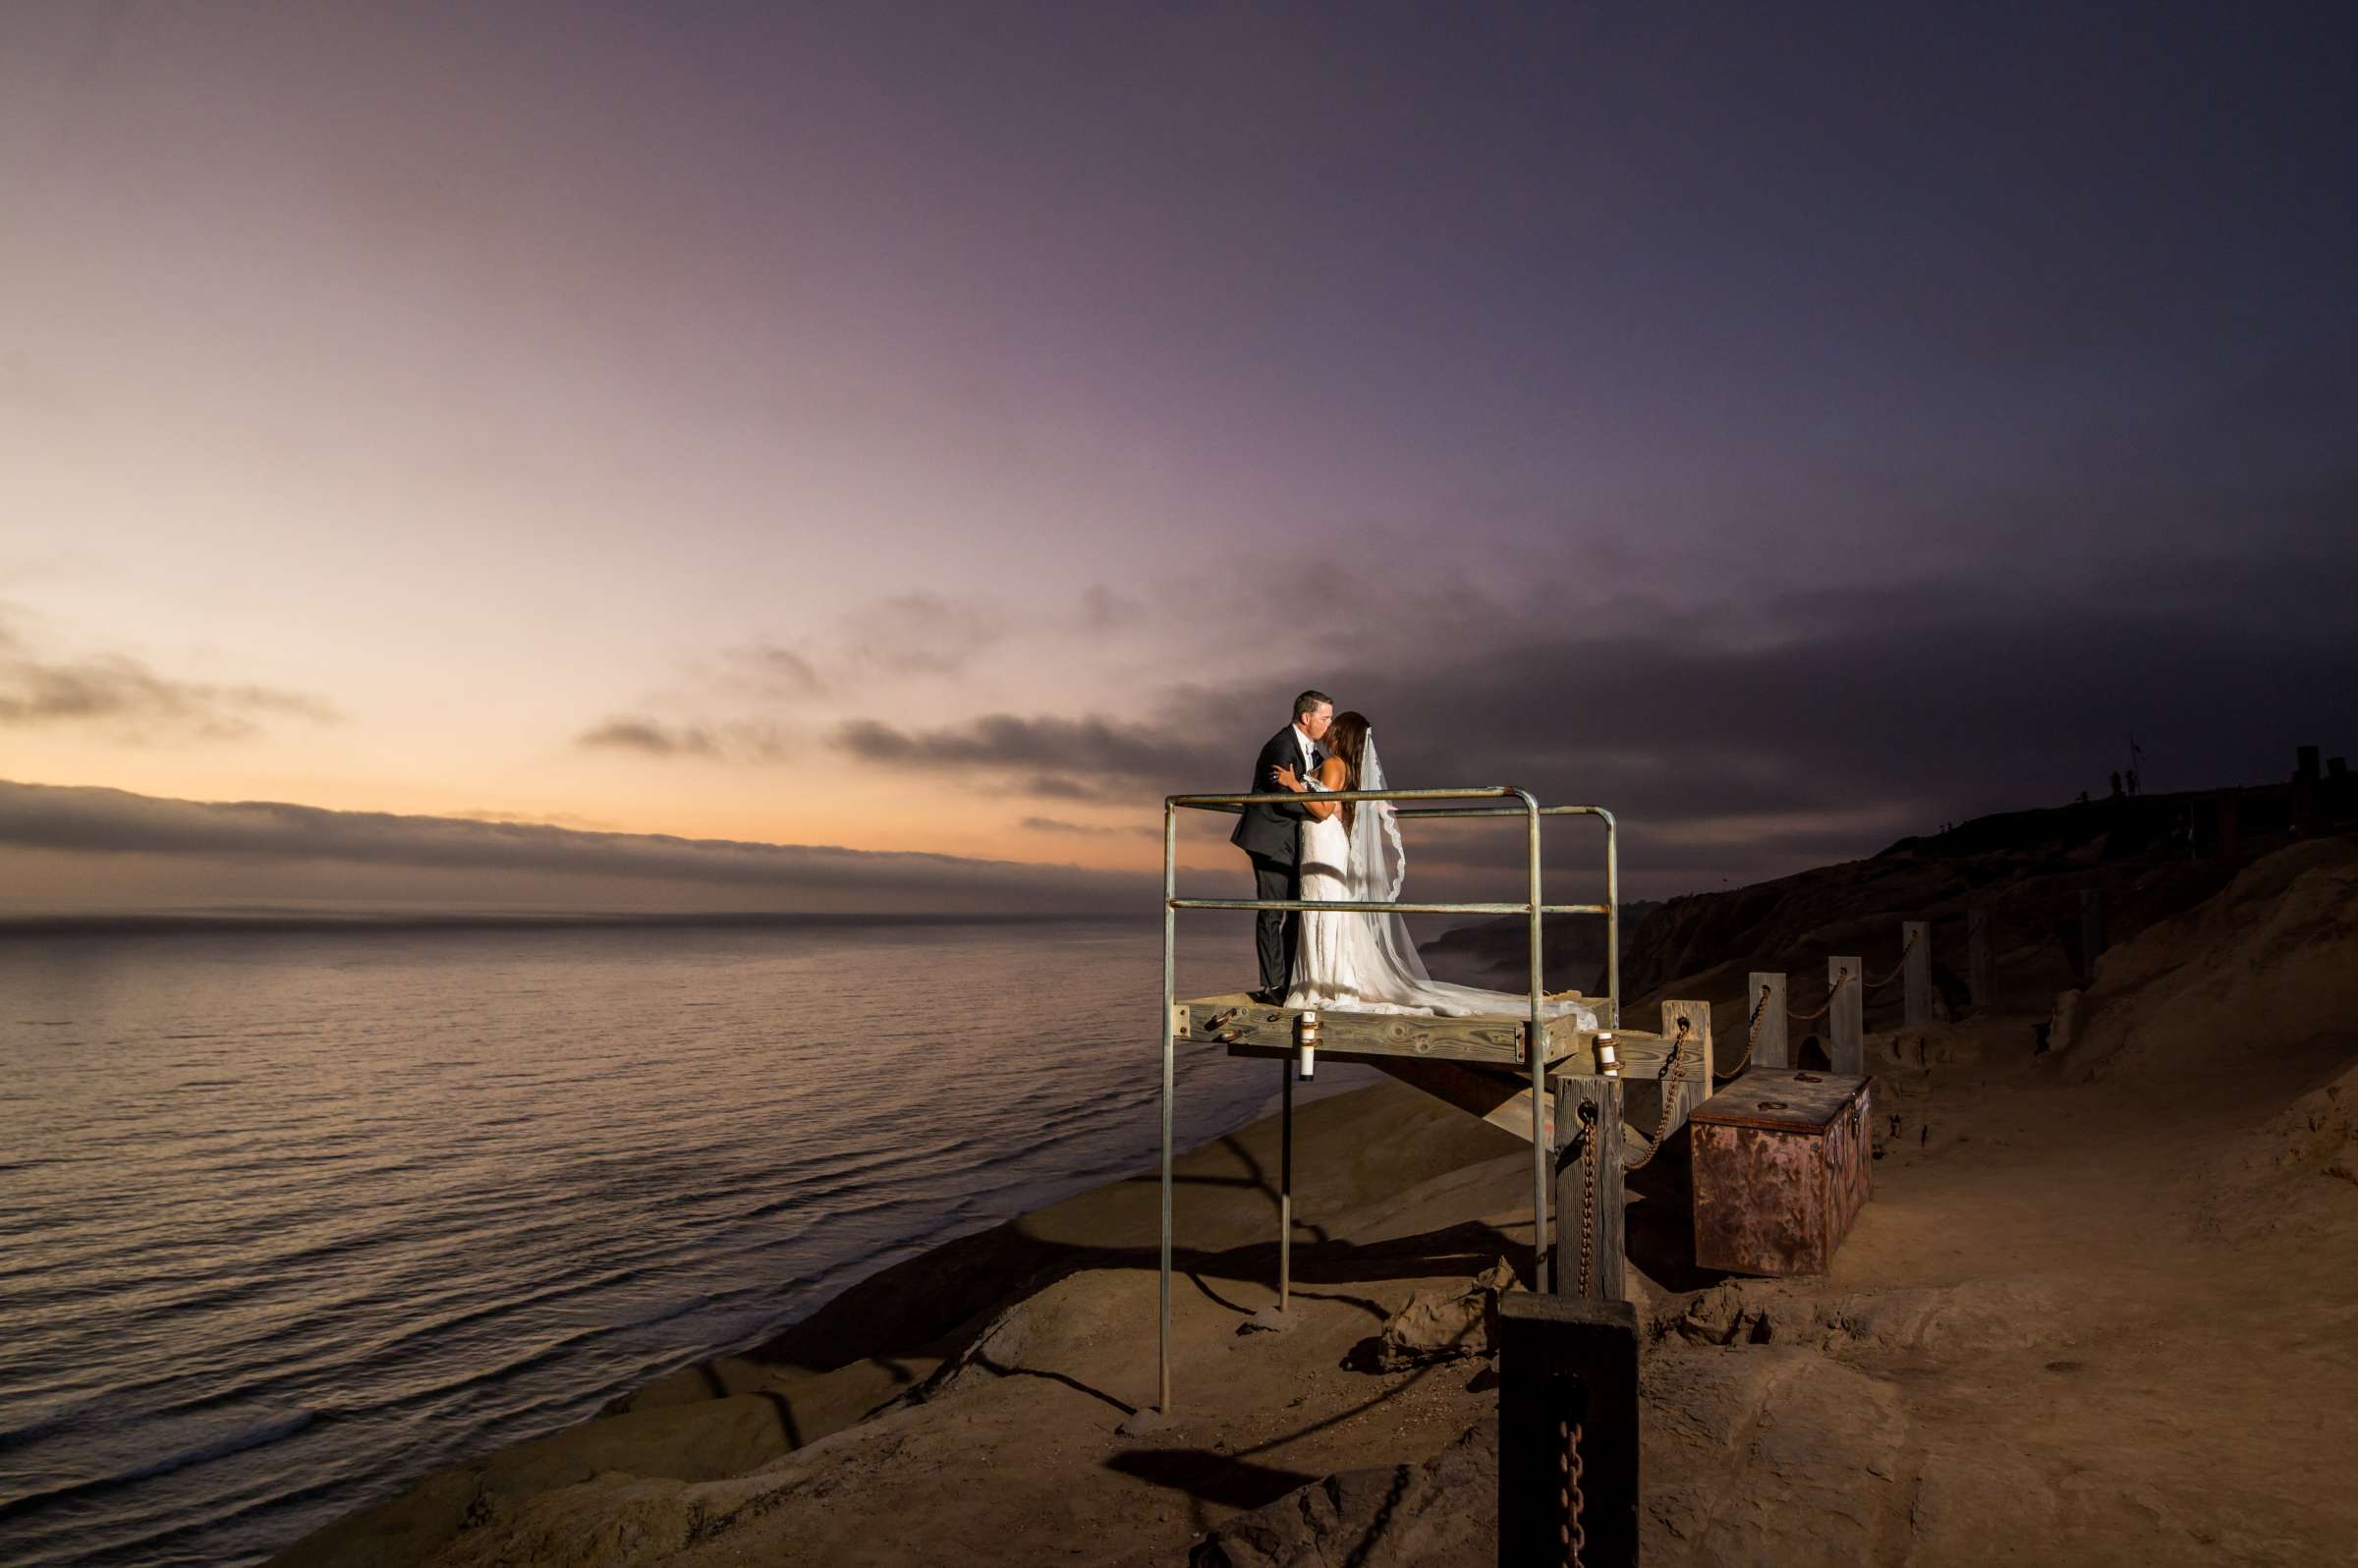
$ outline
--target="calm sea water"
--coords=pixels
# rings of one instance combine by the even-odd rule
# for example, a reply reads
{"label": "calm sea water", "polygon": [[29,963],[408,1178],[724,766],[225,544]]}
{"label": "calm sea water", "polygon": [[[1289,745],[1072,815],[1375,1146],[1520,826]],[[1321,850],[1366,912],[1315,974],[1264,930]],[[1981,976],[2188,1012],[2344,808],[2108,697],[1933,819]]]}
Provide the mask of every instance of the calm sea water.
{"label": "calm sea water", "polygon": [[[772,1334],[856,1279],[915,1251],[1151,1164],[1156,1148],[1158,927],[1079,923],[21,937],[0,940],[0,1563],[248,1563],[437,1467],[575,1422],[644,1379]],[[1276,1089],[1272,1069],[1195,1049],[1179,1059],[1181,1142],[1199,1143],[1263,1109]],[[1188,935],[1182,987],[1213,988],[1250,969],[1247,929]],[[1366,1080],[1330,1068],[1322,1091]]]}

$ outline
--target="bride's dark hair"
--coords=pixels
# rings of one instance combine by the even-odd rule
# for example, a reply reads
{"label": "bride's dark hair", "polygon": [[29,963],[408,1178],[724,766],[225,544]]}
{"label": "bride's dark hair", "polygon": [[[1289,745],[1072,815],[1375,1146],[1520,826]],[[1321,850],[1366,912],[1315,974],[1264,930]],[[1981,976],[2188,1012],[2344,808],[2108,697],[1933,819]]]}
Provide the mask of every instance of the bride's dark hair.
{"label": "bride's dark hair", "polygon": [[[1347,770],[1339,788],[1347,791],[1360,789],[1366,741],[1372,725],[1366,716],[1355,710],[1335,714],[1324,741],[1328,752],[1344,761]],[[1355,822],[1354,803],[1344,802],[1341,806],[1341,814],[1347,831]]]}

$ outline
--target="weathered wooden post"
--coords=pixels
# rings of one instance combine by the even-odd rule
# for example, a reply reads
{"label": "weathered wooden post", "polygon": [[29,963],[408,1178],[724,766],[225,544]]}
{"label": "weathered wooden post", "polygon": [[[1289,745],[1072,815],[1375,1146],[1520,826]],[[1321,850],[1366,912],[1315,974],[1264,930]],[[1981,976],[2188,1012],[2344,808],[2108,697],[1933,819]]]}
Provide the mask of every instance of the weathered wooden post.
{"label": "weathered wooden post", "polygon": [[1682,1124],[1687,1111],[1711,1094],[1715,1067],[1715,1047],[1711,1005],[1708,1001],[1671,999],[1661,1002],[1661,1035],[1673,1042],[1680,1038],[1683,1020],[1688,1046],[1682,1054],[1694,1057],[1693,1065],[1682,1067],[1676,1104],[1669,1123],[1672,1128]]}
{"label": "weathered wooden post", "polygon": [[1930,1022],[1932,1010],[1932,958],[1929,921],[1903,922],[1903,1022],[1906,1027],[1920,1027]]}
{"label": "weathered wooden post", "polygon": [[1862,1077],[1867,1073],[1863,1036],[1863,963],[1858,956],[1834,956],[1827,960],[1829,1054],[1830,1067],[1834,1073]]}
{"label": "weathered wooden post", "polygon": [[2097,960],[2106,945],[2103,892],[2101,888],[2087,888],[2080,892],[2080,919],[2081,978],[2084,983],[2093,980]]}
{"label": "weathered wooden post", "polygon": [[2221,863],[2229,867],[2239,866],[2242,862],[2240,799],[2234,792],[2223,792],[2216,798],[2217,817],[2216,826],[2217,856]]}
{"label": "weathered wooden post", "polygon": [[1557,1156],[1555,1194],[1555,1293],[1595,1301],[1621,1301],[1625,1296],[1622,1083],[1618,1078],[1573,1077],[1558,1081],[1553,1131]]}
{"label": "weathered wooden post", "polygon": [[1990,911],[1980,908],[1969,910],[1967,918],[1968,957],[1968,981],[1972,1005],[1977,1013],[1986,1013],[1994,1006],[1993,972]]}
{"label": "weathered wooden post", "polygon": [[1589,1568],[1635,1568],[1639,1551],[1640,1430],[1638,1397],[1638,1332],[1635,1307],[1627,1302],[1591,1302],[1560,1295],[1510,1292],[1499,1297],[1498,1503],[1497,1561],[1502,1568],[1580,1561]]}
{"label": "weathered wooden post", "polygon": [[[1782,973],[1753,972],[1748,975],[1746,993],[1746,1016],[1748,1030],[1755,1006],[1760,1008],[1759,1033],[1751,1058],[1752,1065],[1782,1069],[1791,1066],[1787,1033],[1786,976]],[[1768,989],[1767,1000],[1762,1002],[1763,987]]]}

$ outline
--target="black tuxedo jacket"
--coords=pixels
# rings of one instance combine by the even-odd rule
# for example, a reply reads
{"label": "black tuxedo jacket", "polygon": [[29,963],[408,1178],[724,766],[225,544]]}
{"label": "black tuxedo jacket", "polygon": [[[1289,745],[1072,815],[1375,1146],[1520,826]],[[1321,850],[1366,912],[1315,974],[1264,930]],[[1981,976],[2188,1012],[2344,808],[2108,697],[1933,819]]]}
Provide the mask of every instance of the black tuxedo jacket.
{"label": "black tuxedo jacket", "polygon": [[[1294,803],[1245,806],[1230,841],[1251,855],[1293,867],[1298,861],[1298,823],[1310,815],[1305,808]],[[1277,768],[1290,766],[1302,777],[1321,764],[1328,753],[1314,741],[1309,748],[1311,760],[1306,770],[1294,726],[1288,725],[1265,743],[1259,756],[1249,793],[1269,793],[1280,789],[1274,776]]]}

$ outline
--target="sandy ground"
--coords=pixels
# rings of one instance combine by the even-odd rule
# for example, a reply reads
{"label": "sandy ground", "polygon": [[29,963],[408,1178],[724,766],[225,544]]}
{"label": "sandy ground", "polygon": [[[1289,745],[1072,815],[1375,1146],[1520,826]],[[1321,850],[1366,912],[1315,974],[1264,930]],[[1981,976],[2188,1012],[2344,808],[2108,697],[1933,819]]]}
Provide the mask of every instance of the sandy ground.
{"label": "sandy ground", "polygon": [[[2073,1052],[2033,1054],[2042,1017],[2004,1016],[1869,1036],[1877,1072],[1877,1192],[1825,1278],[1731,1281],[1692,1268],[1674,1171],[1632,1205],[1632,1251],[1646,1327],[1644,1548],[1651,1563],[2358,1563],[2358,1036],[2343,998],[2358,890],[2347,859],[2277,871],[2264,910],[2302,904],[2290,930],[2234,908],[2148,934],[2101,971],[2081,1016],[2142,1023],[2085,1030]],[[1126,1181],[1026,1218],[932,1280],[990,1307],[919,1348],[897,1296],[929,1288],[921,1267],[795,1344],[679,1375],[598,1421],[440,1476],[294,1548],[283,1562],[484,1564],[971,1563],[1491,1563],[1493,1373],[1480,1357],[1391,1374],[1350,1370],[1353,1349],[1420,1290],[1456,1291],[1497,1260],[1529,1257],[1527,1148],[1397,1085],[1314,1104],[1298,1118],[1294,1328],[1239,1333],[1273,1299],[1275,1126],[1261,1123],[1187,1158],[1181,1173],[1173,1423],[1124,1424],[1154,1396],[1155,1184]],[[2311,1002],[2252,1028],[2229,983],[2261,984],[2274,966],[2310,986]],[[865,1324],[881,1348],[852,1355]]]}

